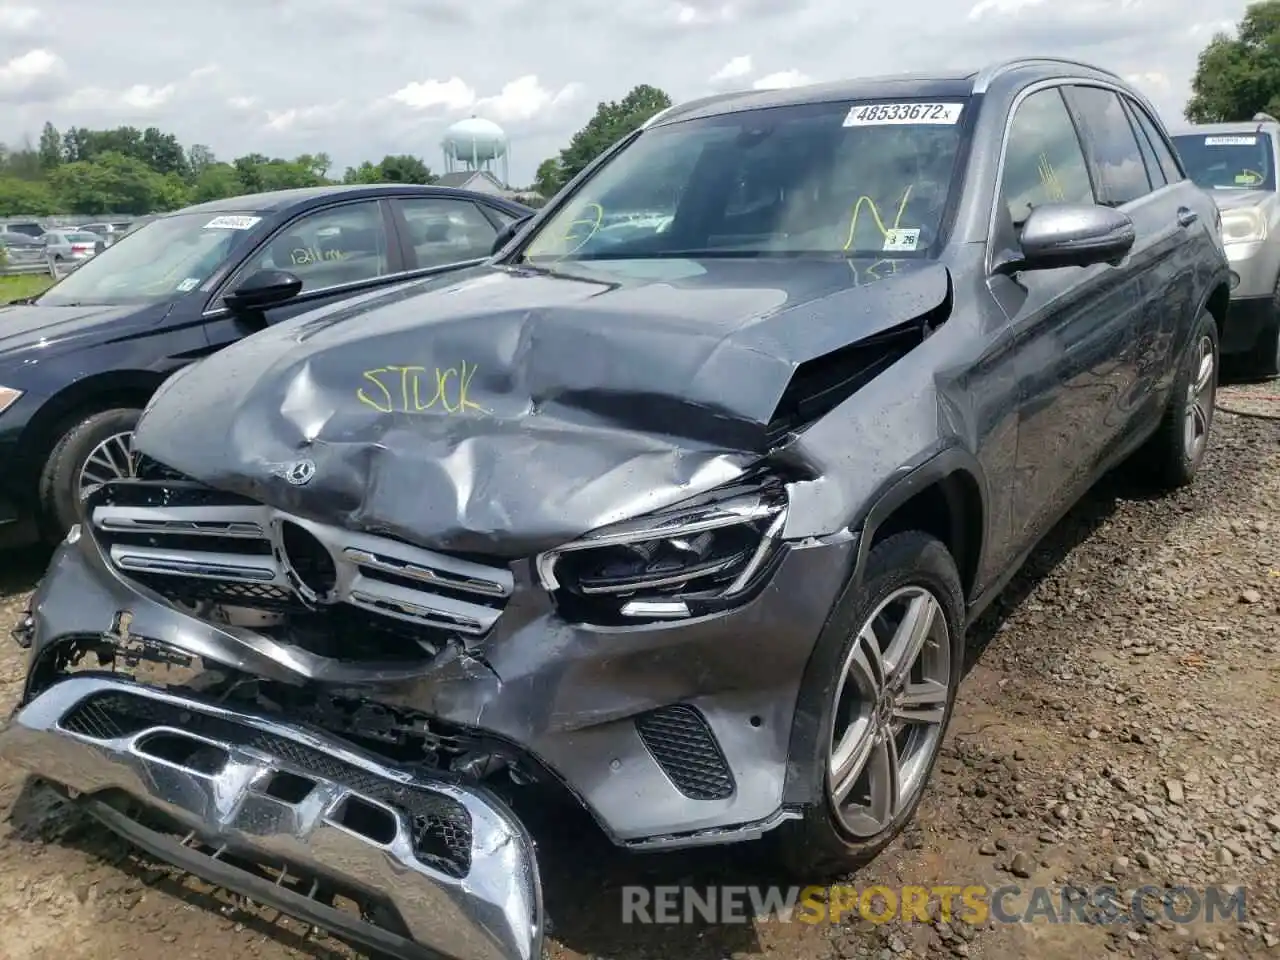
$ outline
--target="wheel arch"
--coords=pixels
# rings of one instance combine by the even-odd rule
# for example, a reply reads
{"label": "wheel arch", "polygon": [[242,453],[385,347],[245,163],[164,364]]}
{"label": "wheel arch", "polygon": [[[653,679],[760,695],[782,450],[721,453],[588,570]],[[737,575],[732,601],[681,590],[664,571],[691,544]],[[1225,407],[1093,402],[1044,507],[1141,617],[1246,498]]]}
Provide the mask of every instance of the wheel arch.
{"label": "wheel arch", "polygon": [[878,543],[898,532],[913,529],[932,535],[950,550],[959,570],[965,602],[971,601],[977,587],[986,540],[987,500],[984,475],[975,457],[961,447],[953,447],[943,450],[896,481],[877,497],[860,524],[857,558],[810,657],[800,684],[790,735],[786,781],[782,793],[784,806],[808,805],[822,796],[821,744],[828,720],[833,678],[838,664],[832,664],[830,651],[836,646],[829,638],[849,627],[843,620],[861,583],[868,553]]}
{"label": "wheel arch", "polygon": [[126,370],[100,373],[76,380],[48,399],[32,417],[24,429],[19,442],[20,460],[27,471],[33,504],[39,499],[33,485],[61,436],[75,423],[92,414],[119,407],[142,409],[165,378],[163,374],[142,370]]}

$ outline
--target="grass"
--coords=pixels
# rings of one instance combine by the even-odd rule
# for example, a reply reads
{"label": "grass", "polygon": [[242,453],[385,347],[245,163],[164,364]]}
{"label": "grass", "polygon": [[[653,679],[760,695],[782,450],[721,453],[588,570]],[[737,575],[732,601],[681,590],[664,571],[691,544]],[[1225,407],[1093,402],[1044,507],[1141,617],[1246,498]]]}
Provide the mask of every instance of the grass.
{"label": "grass", "polygon": [[53,283],[53,278],[47,275],[38,274],[28,275],[0,276],[0,305],[39,294]]}

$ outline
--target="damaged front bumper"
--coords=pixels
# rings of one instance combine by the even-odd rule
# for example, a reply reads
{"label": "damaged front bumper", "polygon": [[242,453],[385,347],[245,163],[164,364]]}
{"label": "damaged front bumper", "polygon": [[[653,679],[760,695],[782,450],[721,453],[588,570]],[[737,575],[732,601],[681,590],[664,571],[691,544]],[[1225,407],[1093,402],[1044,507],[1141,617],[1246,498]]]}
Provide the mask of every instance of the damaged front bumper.
{"label": "damaged front bumper", "polygon": [[219,885],[303,919],[361,945],[408,958],[448,957],[457,960],[533,960],[541,955],[542,920],[539,882],[532,841],[517,820],[488,792],[456,783],[415,778],[341,744],[300,728],[110,677],[82,675],[58,681],[18,710],[0,736],[0,756],[78,794],[90,813],[146,851]]}

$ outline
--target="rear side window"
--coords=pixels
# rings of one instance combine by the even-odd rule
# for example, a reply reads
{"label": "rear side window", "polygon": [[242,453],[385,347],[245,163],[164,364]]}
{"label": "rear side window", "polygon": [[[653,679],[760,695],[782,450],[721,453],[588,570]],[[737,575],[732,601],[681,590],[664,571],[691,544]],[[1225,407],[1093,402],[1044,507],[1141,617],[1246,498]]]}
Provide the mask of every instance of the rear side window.
{"label": "rear side window", "polygon": [[1120,206],[1145,196],[1151,189],[1140,149],[1129,120],[1118,97],[1114,92],[1100,87],[1073,86],[1066,89],[1067,97],[1079,121],[1086,152],[1098,177],[1098,202],[1110,206]]}
{"label": "rear side window", "polygon": [[1033,208],[1054,203],[1094,203],[1094,196],[1085,159],[1072,121],[1058,88],[1051,88],[1031,94],[1017,108],[1011,121],[1002,174],[1002,196],[1014,225],[1022,225]]}
{"label": "rear side window", "polygon": [[1176,183],[1185,179],[1173,152],[1164,136],[1160,132],[1157,126],[1143,108],[1131,99],[1129,105],[1132,114],[1140,130],[1147,136],[1167,183]]}
{"label": "rear side window", "polygon": [[1155,152],[1149,136],[1139,125],[1135,115],[1136,109],[1133,103],[1127,98],[1122,98],[1123,103],[1136,139],[1138,143],[1152,190],[1157,190],[1166,185],[1166,178]]}

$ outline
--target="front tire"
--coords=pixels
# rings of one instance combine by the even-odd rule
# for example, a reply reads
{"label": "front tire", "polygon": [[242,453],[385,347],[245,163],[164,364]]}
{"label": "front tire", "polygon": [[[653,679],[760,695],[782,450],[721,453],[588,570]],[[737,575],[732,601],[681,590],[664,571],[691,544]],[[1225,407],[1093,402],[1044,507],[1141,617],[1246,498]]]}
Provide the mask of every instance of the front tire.
{"label": "front tire", "polygon": [[106,481],[133,476],[132,439],[141,411],[133,408],[117,408],[91,414],[78,421],[59,439],[42,470],[39,487],[43,531],[48,540],[57,541],[64,537],[71,526],[81,520],[81,497]]}
{"label": "front tire", "polygon": [[964,595],[955,561],[943,543],[920,531],[897,533],[874,546],[866,559],[861,588],[832,622],[848,623],[837,658],[820,648],[815,654],[839,665],[822,737],[823,797],[803,813],[803,819],[785,824],[774,833],[777,858],[791,873],[815,880],[847,873],[871,859],[901,832],[914,813],[931,774],[953,710],[964,662]]}
{"label": "front tire", "polygon": [[1212,315],[1203,310],[1196,322],[1187,355],[1175,379],[1170,400],[1159,428],[1139,457],[1139,462],[1150,465],[1152,479],[1161,490],[1172,491],[1188,485],[1194,480],[1207,451],[1214,415],[1221,357],[1217,325]]}

